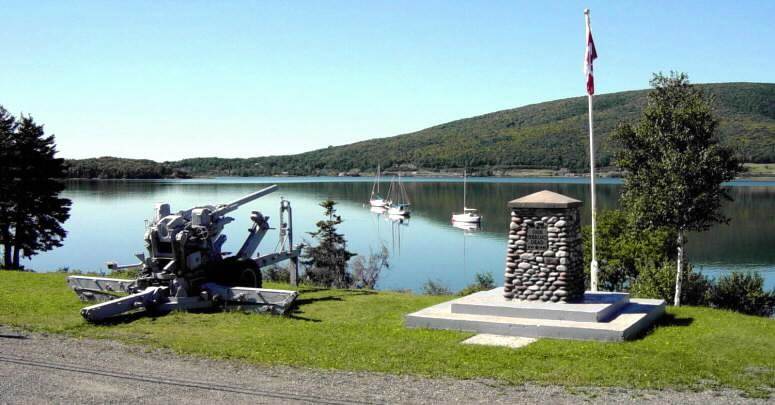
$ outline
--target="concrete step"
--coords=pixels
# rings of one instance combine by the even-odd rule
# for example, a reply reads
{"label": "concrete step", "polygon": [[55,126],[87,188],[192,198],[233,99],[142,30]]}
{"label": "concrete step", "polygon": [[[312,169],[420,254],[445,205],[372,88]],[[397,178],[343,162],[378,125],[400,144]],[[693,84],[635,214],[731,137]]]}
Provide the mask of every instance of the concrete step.
{"label": "concrete step", "polygon": [[648,299],[631,299],[615,317],[603,322],[550,319],[522,318],[507,316],[456,313],[452,311],[452,305],[455,300],[442,303],[421,310],[406,316],[405,323],[406,327],[455,330],[478,333],[535,338],[548,338],[611,341],[621,341],[634,338],[664,314],[665,306],[664,300]]}
{"label": "concrete step", "polygon": [[562,320],[585,322],[600,322],[614,318],[629,302],[629,294],[612,292],[586,292],[583,301],[574,303],[562,303],[535,301],[505,300],[503,296],[503,287],[485,291],[479,292],[451,301],[451,313],[496,316],[505,317]]}

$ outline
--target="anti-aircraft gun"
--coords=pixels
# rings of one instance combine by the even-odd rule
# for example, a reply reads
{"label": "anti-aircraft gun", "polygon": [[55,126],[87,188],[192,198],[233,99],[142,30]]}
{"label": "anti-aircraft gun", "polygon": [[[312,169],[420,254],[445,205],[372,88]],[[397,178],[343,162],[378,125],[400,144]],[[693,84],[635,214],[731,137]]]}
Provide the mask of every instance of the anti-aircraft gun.
{"label": "anti-aircraft gun", "polygon": [[83,308],[80,313],[89,321],[100,321],[132,310],[143,309],[149,312],[164,313],[173,310],[203,309],[213,307],[234,307],[281,314],[287,311],[297,295],[296,291],[262,289],[261,268],[284,260],[291,260],[291,283],[295,285],[300,247],[293,247],[291,206],[289,201],[281,198],[280,215],[280,251],[254,258],[252,257],[269,228],[268,218],[254,210],[251,215],[252,225],[248,232],[248,236],[236,255],[221,251],[227,235],[222,234],[223,227],[234,220],[226,215],[242,206],[276,190],[277,186],[273,185],[226,204],[200,206],[172,213],[169,203],[163,203],[156,206],[153,219],[147,223],[144,239],[148,255],[141,253],[136,255],[140,263],[124,266],[108,263],[110,270],[136,269],[140,272],[135,280],[100,277],[68,276],[68,284],[84,301],[107,301]]}

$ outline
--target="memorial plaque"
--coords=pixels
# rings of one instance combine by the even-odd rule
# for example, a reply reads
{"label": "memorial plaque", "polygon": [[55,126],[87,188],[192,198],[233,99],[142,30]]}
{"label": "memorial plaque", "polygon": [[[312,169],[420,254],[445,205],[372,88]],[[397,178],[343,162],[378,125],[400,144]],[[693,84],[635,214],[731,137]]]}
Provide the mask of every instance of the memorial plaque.
{"label": "memorial plaque", "polygon": [[546,226],[532,226],[527,228],[526,233],[526,250],[531,251],[544,251],[548,249],[548,234]]}

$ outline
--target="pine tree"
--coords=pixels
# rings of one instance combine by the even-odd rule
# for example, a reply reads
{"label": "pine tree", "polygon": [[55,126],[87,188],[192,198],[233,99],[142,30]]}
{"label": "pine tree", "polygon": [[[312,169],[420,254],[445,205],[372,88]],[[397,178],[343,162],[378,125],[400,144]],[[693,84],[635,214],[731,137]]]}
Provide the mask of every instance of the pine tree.
{"label": "pine tree", "polygon": [[18,122],[0,106],[0,158],[2,165],[0,177],[0,243],[3,249],[3,267],[20,269],[20,257],[29,258],[41,251],[46,251],[62,245],[66,232],[61,225],[69,218],[71,200],[58,197],[65,187],[59,180],[65,177],[66,170],[64,160],[56,157],[56,148],[53,134],[47,137],[42,126],[36,124],[30,116],[22,116]]}
{"label": "pine tree", "polygon": [[13,144],[15,132],[18,125],[15,118],[4,108],[0,105],[0,240],[3,244],[3,267],[10,267],[12,259],[12,249],[4,242],[11,240],[11,230],[8,218],[14,205],[11,191],[13,188],[13,180],[15,171],[12,170]]}
{"label": "pine tree", "polygon": [[318,229],[314,232],[308,232],[312,237],[318,240],[318,245],[306,247],[302,263],[307,266],[306,277],[312,284],[338,288],[346,288],[352,285],[352,277],[347,270],[347,263],[355,254],[346,250],[346,241],[343,234],[338,233],[336,227],[343,222],[340,216],[336,214],[335,201],[329,199],[319,203],[324,209],[325,216],[329,219],[319,221],[316,225]]}

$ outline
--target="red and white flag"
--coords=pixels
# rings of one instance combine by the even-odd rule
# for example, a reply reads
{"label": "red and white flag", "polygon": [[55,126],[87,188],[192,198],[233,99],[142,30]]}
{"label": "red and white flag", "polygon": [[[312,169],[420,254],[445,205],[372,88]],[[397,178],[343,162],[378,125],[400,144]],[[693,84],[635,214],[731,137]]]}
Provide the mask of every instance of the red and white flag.
{"label": "red and white flag", "polygon": [[586,28],[586,46],[584,66],[584,72],[587,77],[587,92],[590,96],[594,94],[594,87],[593,64],[594,60],[598,57],[596,51],[592,35],[590,24],[589,10],[585,10]]}

